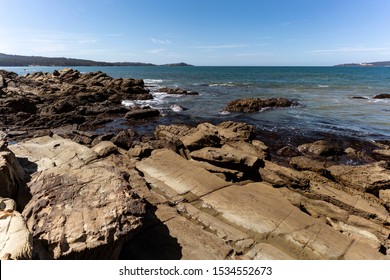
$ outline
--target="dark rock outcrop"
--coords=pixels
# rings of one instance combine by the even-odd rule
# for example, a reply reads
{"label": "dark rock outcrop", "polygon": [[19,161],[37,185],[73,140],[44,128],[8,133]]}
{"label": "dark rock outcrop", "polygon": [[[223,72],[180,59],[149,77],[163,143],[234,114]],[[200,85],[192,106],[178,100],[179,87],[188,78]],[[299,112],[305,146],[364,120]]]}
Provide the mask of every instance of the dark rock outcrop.
{"label": "dark rock outcrop", "polygon": [[228,103],[224,110],[231,112],[257,112],[263,109],[276,108],[289,107],[298,105],[298,103],[284,98],[272,98],[268,99],[252,98],[248,98],[244,99],[240,99],[234,100]]}
{"label": "dark rock outcrop", "polygon": [[158,90],[159,92],[163,92],[168,94],[185,95],[199,95],[199,93],[194,91],[188,91],[183,89],[177,88],[169,88],[165,87],[163,88],[159,88]]}
{"label": "dark rock outcrop", "polygon": [[[143,80],[126,78],[113,78],[102,72],[81,73],[76,70],[66,68],[59,71],[54,71],[53,74],[38,72],[20,76],[14,73],[4,71],[0,72],[1,80],[0,119],[0,127],[5,127],[17,130],[28,126],[28,134],[34,134],[33,130],[38,130],[44,127],[51,129],[68,125],[76,124],[85,129],[102,125],[117,117],[122,117],[131,110],[120,103],[124,100],[151,99],[154,98],[145,87]],[[157,116],[157,111],[152,111],[149,115]],[[134,116],[141,117],[136,112]],[[144,113],[141,118],[147,117]]]}
{"label": "dark rock outcrop", "polygon": [[390,98],[390,94],[382,93],[384,94],[381,94],[374,96],[374,99],[385,99]]}

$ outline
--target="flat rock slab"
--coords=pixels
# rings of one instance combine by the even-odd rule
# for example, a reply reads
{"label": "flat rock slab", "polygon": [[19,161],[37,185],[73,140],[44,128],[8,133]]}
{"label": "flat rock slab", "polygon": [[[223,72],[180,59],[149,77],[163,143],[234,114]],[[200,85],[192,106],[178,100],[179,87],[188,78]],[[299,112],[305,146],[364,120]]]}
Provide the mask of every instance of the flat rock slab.
{"label": "flat rock slab", "polygon": [[[253,183],[242,186],[230,186],[202,197],[203,207],[210,208],[219,213],[222,218],[228,222],[265,240],[273,241],[283,247],[289,255],[299,259],[300,258],[341,259],[348,253],[349,258],[383,259],[383,255],[377,252],[370,246],[366,244],[360,244],[358,248],[350,245],[354,243],[353,239],[340,233],[327,225],[305,214],[291,204],[283,196],[278,189],[274,189],[271,185],[264,183]],[[365,257],[353,251],[355,248],[361,250],[361,246],[365,246],[366,253]]]}
{"label": "flat rock slab", "polygon": [[145,204],[131,189],[123,174],[118,171],[113,164],[106,160],[97,160],[97,154],[88,148],[71,141],[57,137],[44,137],[19,143],[12,149],[18,156],[27,158],[31,161],[30,167],[35,165],[36,172],[31,175],[31,180],[28,185],[32,194],[32,198],[22,213],[26,220],[28,228],[32,232],[34,240],[34,253],[36,257],[43,259],[114,259],[118,258],[123,242],[133,236],[138,230],[142,224],[142,219],[145,214]]}
{"label": "flat rock slab", "polygon": [[180,196],[187,195],[187,198],[191,200],[196,199],[214,191],[225,187],[231,184],[200,167],[196,164],[181,157],[177,154],[170,150],[164,149],[153,151],[151,156],[137,163],[136,168],[143,173],[145,179],[154,186],[161,190],[167,197],[180,199]]}

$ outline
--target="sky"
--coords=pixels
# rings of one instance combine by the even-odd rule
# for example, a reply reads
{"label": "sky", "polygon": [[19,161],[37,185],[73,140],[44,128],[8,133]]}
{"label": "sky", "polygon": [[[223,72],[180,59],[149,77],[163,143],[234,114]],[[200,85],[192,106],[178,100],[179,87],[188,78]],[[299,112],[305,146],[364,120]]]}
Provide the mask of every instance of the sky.
{"label": "sky", "polygon": [[231,66],[325,66],[353,62],[390,61],[390,0],[209,0],[0,0],[0,53],[23,55],[78,58],[114,62],[123,61],[161,64],[179,62],[185,62],[196,65]]}

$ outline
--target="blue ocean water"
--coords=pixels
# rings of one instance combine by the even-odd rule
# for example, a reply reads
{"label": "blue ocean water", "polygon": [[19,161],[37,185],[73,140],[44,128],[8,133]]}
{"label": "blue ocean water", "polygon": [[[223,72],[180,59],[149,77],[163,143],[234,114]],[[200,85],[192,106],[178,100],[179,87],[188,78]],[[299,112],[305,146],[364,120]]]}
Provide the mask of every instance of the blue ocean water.
{"label": "blue ocean water", "polygon": [[[209,121],[215,123],[227,120],[245,121],[255,125],[258,129],[276,133],[280,132],[284,135],[302,135],[312,136],[326,134],[345,136],[367,140],[378,139],[388,139],[390,135],[390,99],[372,99],[375,95],[383,93],[390,93],[390,68],[386,67],[162,67],[138,66],[136,67],[73,67],[81,72],[102,71],[113,77],[121,77],[142,78],[149,87],[155,98],[155,100],[138,102],[138,105],[148,105],[160,109],[164,116],[151,125],[158,123],[193,122]],[[262,98],[283,97],[298,101],[301,106],[284,109],[267,110],[249,114],[224,112],[223,109],[230,100],[250,97]],[[199,92],[199,96],[171,96],[159,92],[158,88],[165,87],[177,87]],[[22,74],[38,71],[51,72],[60,67],[15,67],[5,69]],[[187,109],[179,112],[179,107],[172,105],[178,105]],[[132,106],[135,102],[123,102],[128,106]],[[363,97],[367,99],[357,99],[352,97]]]}

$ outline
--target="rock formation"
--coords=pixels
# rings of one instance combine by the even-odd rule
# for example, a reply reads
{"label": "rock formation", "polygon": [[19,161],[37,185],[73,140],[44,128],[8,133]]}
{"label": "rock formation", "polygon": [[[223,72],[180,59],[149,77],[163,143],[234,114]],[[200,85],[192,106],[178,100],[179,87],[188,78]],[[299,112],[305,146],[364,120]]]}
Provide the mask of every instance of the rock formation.
{"label": "rock formation", "polygon": [[268,99],[252,98],[247,98],[245,99],[239,99],[231,101],[227,105],[224,110],[231,112],[258,112],[263,109],[275,108],[282,107],[289,107],[298,105],[298,103],[284,98],[272,98]]}
{"label": "rock formation", "polygon": [[92,150],[66,139],[57,136],[53,137],[47,136],[19,143],[10,147],[16,154],[27,158],[28,162],[25,168],[33,172],[28,184],[32,197],[22,213],[27,222],[28,228],[32,234],[34,242],[34,258],[45,259],[118,259],[123,243],[131,238],[142,225],[142,219],[146,213],[145,204],[131,188],[126,179],[126,174],[117,170],[114,164],[104,159],[98,159],[98,154]]}
{"label": "rock formation", "polygon": [[[122,117],[129,113],[130,109],[120,104],[123,100],[152,99],[151,93],[145,88],[143,80],[126,78],[112,78],[102,72],[84,73],[68,68],[50,73],[38,72],[21,76],[0,69],[0,127],[6,127],[12,131],[24,131],[23,138],[35,136],[39,133],[49,135],[51,129],[68,125],[75,125],[79,127],[93,127],[109,122],[115,117]],[[136,119],[159,116],[158,111],[142,113],[142,109],[137,110]]]}

